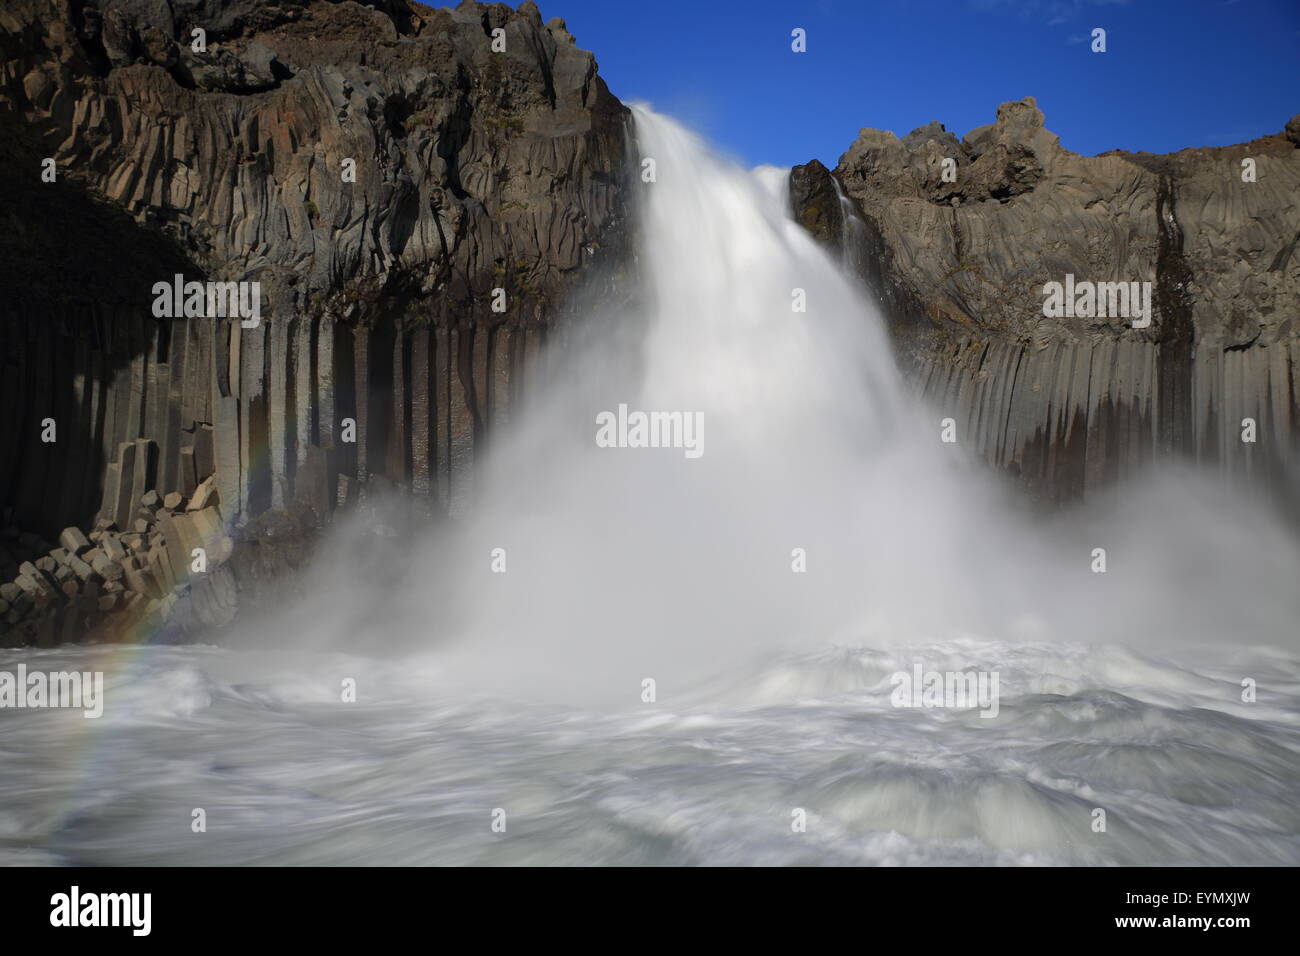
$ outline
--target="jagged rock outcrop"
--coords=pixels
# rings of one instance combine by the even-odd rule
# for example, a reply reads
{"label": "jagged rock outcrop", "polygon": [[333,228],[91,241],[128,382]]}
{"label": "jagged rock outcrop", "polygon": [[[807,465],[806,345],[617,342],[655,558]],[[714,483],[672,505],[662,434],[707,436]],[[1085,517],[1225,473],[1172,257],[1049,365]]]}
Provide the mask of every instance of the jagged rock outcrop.
{"label": "jagged rock outcrop", "polygon": [[[1087,158],[1062,149],[1032,98],[999,106],[996,123],[973,130],[960,140],[934,122],[900,139],[887,131],[863,130],[832,173],[816,161],[792,171],[791,190],[796,216],[816,235],[838,248],[851,235],[853,257],[880,298],[904,362],[939,412],[957,420],[959,439],[972,443],[985,458],[1020,475],[1035,492],[1049,501],[1075,497],[1127,473],[1157,454],[1184,454],[1294,489],[1300,480],[1300,223],[1300,118],[1291,120],[1285,132],[1232,147],[1187,150],[1166,156],[1114,152]],[[1069,275],[1082,282],[1152,282],[1152,323],[1143,330],[1126,317],[1044,316],[1044,286]],[[847,229],[838,193],[847,196],[859,228]],[[1257,422],[1257,443],[1240,440],[1245,417]],[[1243,177],[1245,159],[1253,160],[1253,177]]]}
{"label": "jagged rock outcrop", "polygon": [[[581,51],[558,18],[544,24],[536,6],[468,3],[438,11],[400,0],[364,5],[344,0],[15,0],[0,7],[0,138],[8,164],[0,201],[8,226],[0,292],[16,306],[0,329],[6,413],[0,432],[0,503],[13,503],[17,525],[46,533],[136,507],[145,489],[186,493],[214,473],[231,524],[305,496],[326,510],[371,480],[393,482],[444,503],[455,497],[476,451],[523,386],[523,368],[585,282],[618,283],[624,260],[626,110],[604,87],[591,54]],[[262,321],[252,328],[227,318],[155,317],[153,283],[184,278],[259,283]],[[46,418],[58,423],[57,443],[41,440]],[[356,442],[343,441],[343,420],[356,421]],[[58,169],[55,183],[41,179],[46,158]]]}

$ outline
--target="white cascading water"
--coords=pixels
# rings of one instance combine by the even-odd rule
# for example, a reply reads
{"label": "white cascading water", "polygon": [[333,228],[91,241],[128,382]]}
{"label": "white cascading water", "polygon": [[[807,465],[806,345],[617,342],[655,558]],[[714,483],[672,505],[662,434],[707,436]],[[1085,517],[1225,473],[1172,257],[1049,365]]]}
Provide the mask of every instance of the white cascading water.
{"label": "white cascading water", "polygon": [[[342,526],[305,582],[306,598],[247,628],[227,647],[70,648],[26,654],[28,667],[108,670],[105,717],[46,711],[6,716],[0,789],[0,862],[147,863],[1225,864],[1300,863],[1300,657],[1296,645],[1300,551],[1272,514],[1179,471],[1156,471],[1085,510],[1030,522],[1014,495],[939,437],[941,411],[920,408],[899,380],[880,319],[855,282],[788,217],[784,170],[734,168],[669,119],[637,109],[638,152],[655,160],[656,181],[642,187],[641,299],[614,315],[597,306],[565,355],[551,355],[553,383],[491,451],[470,518],[411,547],[370,532],[361,515]],[[891,675],[914,669],[998,673],[999,710],[895,708]],[[703,414],[700,457],[678,448],[598,448],[596,414],[627,408]],[[1108,549],[1108,573],[1091,573],[1092,548]],[[208,833],[191,834],[191,808],[207,810]],[[357,681],[358,702],[339,703],[341,680]],[[1261,688],[1256,703],[1241,701],[1243,678]],[[1107,809],[1107,833],[1092,832],[1095,807]],[[807,832],[792,832],[794,810],[807,811]],[[506,574],[490,570],[495,548],[504,549]],[[506,833],[492,831],[494,808],[506,811]]]}

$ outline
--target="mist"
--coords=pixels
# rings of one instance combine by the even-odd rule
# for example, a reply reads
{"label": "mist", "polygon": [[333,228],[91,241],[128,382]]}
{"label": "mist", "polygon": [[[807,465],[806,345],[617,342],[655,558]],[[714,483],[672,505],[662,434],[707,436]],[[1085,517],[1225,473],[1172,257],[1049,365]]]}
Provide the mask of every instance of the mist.
{"label": "mist", "polygon": [[[635,706],[644,679],[655,680],[660,700],[684,700],[703,680],[736,673],[775,653],[813,653],[831,646],[894,648],[952,640],[1109,644],[1224,659],[1235,647],[1296,646],[1300,603],[1300,544],[1267,503],[1231,494],[1212,477],[1168,461],[1084,504],[1045,518],[1005,479],[973,460],[962,442],[940,442],[940,413],[911,396],[895,366],[881,317],[855,281],[788,216],[784,170],[739,170],[673,122],[641,106],[635,113],[640,155],[655,159],[656,181],[642,184],[638,249],[644,284],[634,306],[610,313],[596,303],[565,349],[549,356],[547,386],[498,436],[476,468],[474,500],[458,519],[412,534],[400,502],[377,500],[339,522],[304,581],[305,599],[243,629],[232,643],[403,658],[441,692],[612,707]],[[622,406],[639,411],[699,414],[703,425],[700,457],[676,448],[598,447],[597,416]],[[1106,572],[1093,571],[1096,548],[1105,549]],[[801,289],[807,311],[794,310]]]}

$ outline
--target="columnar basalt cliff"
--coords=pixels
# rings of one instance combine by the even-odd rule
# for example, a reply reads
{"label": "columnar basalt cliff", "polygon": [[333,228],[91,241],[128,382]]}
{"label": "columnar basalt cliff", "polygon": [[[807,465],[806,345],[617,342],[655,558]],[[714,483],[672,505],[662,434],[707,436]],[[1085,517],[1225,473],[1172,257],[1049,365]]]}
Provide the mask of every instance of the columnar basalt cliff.
{"label": "columnar basalt cliff", "polygon": [[[628,265],[626,146],[630,119],[559,18],[543,23],[536,5],[473,4],[437,10],[400,0],[366,4],[322,0],[13,0],[0,8],[0,203],[6,222],[0,281],[7,312],[0,326],[0,504],[6,507],[0,565],[5,581],[48,549],[66,566],[52,541],[69,525],[108,534],[156,534],[146,496],[190,498],[211,477],[204,505],[219,508],[226,532],[309,508],[314,523],[377,484],[406,487],[438,511],[465,494],[474,459],[538,369],[532,358],[572,310],[581,291],[620,296]],[[154,286],[174,278],[258,283],[261,321],[156,315]],[[35,596],[61,599],[53,568],[48,574]]]}
{"label": "columnar basalt cliff", "polygon": [[[382,477],[446,499],[460,459],[504,416],[520,383],[516,373],[569,301],[578,279],[604,260],[612,282],[621,252],[626,110],[606,91],[590,54],[578,50],[559,19],[543,25],[536,7],[464,4],[452,12],[392,2],[377,9],[350,2],[218,3],[23,0],[0,11],[5,131],[26,144],[12,147],[8,213],[15,228],[6,299],[21,303],[29,317],[6,322],[6,382],[23,402],[3,479],[31,486],[13,499],[21,519],[48,527],[88,516],[97,488],[65,489],[72,434],[79,425],[110,471],[101,514],[112,517],[113,481],[135,482],[136,461],[150,460],[144,485],[184,492],[215,471],[225,505],[247,516],[285,503],[314,448],[333,456],[313,482]],[[179,272],[189,279],[258,281],[264,321],[252,328],[213,319],[155,319],[151,286]],[[105,201],[128,215],[102,249],[86,248],[69,211],[60,237],[41,236],[36,275],[24,271],[23,244],[61,190],[61,203]],[[43,391],[83,383],[62,420],[68,439],[44,453],[32,413],[70,399]],[[132,278],[105,286],[85,257],[115,255]],[[346,416],[357,420],[358,441],[346,448],[335,434]],[[41,184],[41,157],[53,158],[61,184]],[[194,30],[205,30],[206,53],[191,51]],[[504,289],[504,312],[493,311],[493,289]],[[506,51],[490,49],[499,27]]]}
{"label": "columnar basalt cliff", "polygon": [[[814,234],[838,248],[847,241],[886,314],[905,365],[939,413],[956,419],[959,440],[971,443],[988,460],[1017,474],[1044,500],[1080,497],[1166,452],[1218,463],[1230,474],[1252,474],[1279,488],[1300,488],[1300,208],[1300,116],[1283,133],[1228,148],[1190,149],[1171,155],[1112,153],[1087,158],[1062,149],[1032,98],[999,106],[996,122],[958,139],[935,122],[900,139],[890,132],[864,129],[833,172],[815,161],[792,171],[794,213]],[[1125,316],[1051,318],[1044,316],[1044,286],[1071,275],[1080,282],[1152,282],[1152,326],[1140,330]],[[1243,420],[1256,422],[1257,442],[1242,442]]]}

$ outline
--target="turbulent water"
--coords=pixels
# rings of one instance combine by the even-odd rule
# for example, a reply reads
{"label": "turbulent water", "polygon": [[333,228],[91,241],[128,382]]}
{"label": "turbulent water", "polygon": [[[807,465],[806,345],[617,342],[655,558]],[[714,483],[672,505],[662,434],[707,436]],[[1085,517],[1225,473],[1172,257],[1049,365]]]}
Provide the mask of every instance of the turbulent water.
{"label": "turbulent water", "polygon": [[[1194,668],[1113,648],[957,641],[896,654],[863,648],[838,648],[751,665],[697,691],[695,701],[615,713],[448,698],[436,677],[358,659],[282,659],[210,649],[149,648],[108,678],[109,708],[97,724],[72,713],[25,713],[5,726],[0,794],[0,861],[118,864],[469,864],[474,863],[791,864],[1262,864],[1300,861],[1296,690],[1300,672],[1293,657],[1245,654],[1229,666]],[[909,666],[916,650],[935,665],[995,667],[1015,690],[992,721],[968,711],[895,709],[889,704],[889,673]],[[1273,702],[1233,705],[1240,667],[1276,688]],[[84,651],[41,653],[28,663],[52,668],[91,666]],[[369,703],[339,706],[336,675],[353,674]],[[1108,808],[1107,833],[1090,831],[1094,807]],[[191,809],[207,811],[208,833],[191,833]],[[506,810],[506,833],[490,830],[494,808]],[[796,807],[807,811],[806,833],[791,829]]]}
{"label": "turbulent water", "polygon": [[[643,293],[615,315],[597,305],[565,354],[551,357],[554,383],[484,462],[469,517],[414,540],[391,530],[402,521],[378,508],[344,522],[305,582],[306,598],[246,627],[223,647],[70,648],[24,654],[28,669],[105,671],[105,716],[94,721],[70,711],[9,711],[0,716],[0,863],[1223,864],[1300,863],[1300,649],[1300,549],[1267,509],[1181,471],[1157,470],[1082,510],[1030,521],[1008,491],[967,460],[961,444],[940,443],[939,411],[919,408],[897,376],[879,318],[852,280],[789,219],[782,170],[740,171],[672,122],[643,109],[636,112],[638,151],[655,162],[640,214]],[[702,414],[701,449],[597,447],[597,415],[619,408]],[[897,707],[895,674],[922,671],[997,675],[998,707]],[[1094,574],[1094,548],[1106,549],[1107,572]],[[191,828],[201,807],[207,832]]]}

